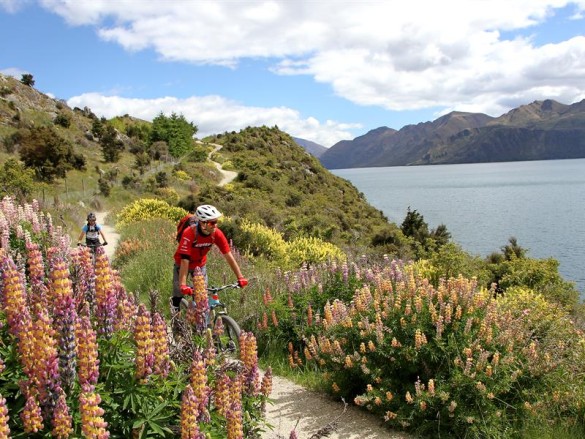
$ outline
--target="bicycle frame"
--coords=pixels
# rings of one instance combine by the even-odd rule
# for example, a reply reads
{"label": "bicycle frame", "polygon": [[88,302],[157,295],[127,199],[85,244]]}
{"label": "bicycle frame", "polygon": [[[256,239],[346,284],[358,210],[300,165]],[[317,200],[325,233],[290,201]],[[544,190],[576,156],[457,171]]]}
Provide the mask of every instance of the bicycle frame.
{"label": "bicycle frame", "polygon": [[[239,338],[241,330],[237,323],[228,313],[226,305],[220,301],[218,293],[227,289],[234,288],[240,288],[238,282],[218,287],[207,287],[207,291],[209,307],[208,324],[211,328],[215,328],[218,320],[220,318],[223,326],[223,333],[219,335],[214,335],[215,343],[217,350],[222,354],[236,358],[239,354]],[[189,300],[184,296],[181,301],[180,308],[186,311],[195,304],[192,295]]]}

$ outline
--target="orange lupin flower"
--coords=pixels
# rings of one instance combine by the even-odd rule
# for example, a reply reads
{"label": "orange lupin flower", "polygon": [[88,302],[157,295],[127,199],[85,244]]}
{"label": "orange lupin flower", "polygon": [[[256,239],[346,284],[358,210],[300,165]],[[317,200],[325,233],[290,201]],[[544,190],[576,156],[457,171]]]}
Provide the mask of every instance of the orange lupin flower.
{"label": "orange lupin flower", "polygon": [[265,306],[266,306],[273,301],[269,288],[266,288],[265,292],[263,295],[263,301]]}
{"label": "orange lupin flower", "polygon": [[190,385],[193,391],[195,399],[198,405],[198,421],[204,421],[209,419],[209,413],[207,408],[210,396],[211,390],[208,384],[207,369],[205,360],[200,350],[196,350],[193,354],[193,358],[190,371]]}
{"label": "orange lupin flower", "polygon": [[271,367],[268,367],[263,378],[262,377],[261,388],[261,392],[264,396],[268,397],[272,391],[272,371]]}
{"label": "orange lupin flower", "polygon": [[152,320],[152,330],[154,349],[154,363],[153,372],[161,377],[165,377],[168,375],[170,366],[170,357],[167,334],[167,329],[166,324],[159,313],[155,313]]}
{"label": "orange lupin flower", "polygon": [[136,377],[140,380],[147,380],[149,376],[153,371],[152,369],[154,361],[154,348],[155,348],[150,320],[150,313],[144,304],[139,304],[138,313],[135,324],[134,333],[134,340],[136,344],[136,353],[135,357],[136,373],[135,371]]}
{"label": "orange lupin flower", "polygon": [[23,328],[21,327],[30,323],[30,314],[27,305],[26,291],[24,282],[11,259],[3,259],[0,266],[2,274],[3,286],[3,305],[9,327],[10,333],[18,337]]}
{"label": "orange lupin flower", "polygon": [[[256,340],[252,333],[242,331],[240,335],[239,341],[240,345],[240,360],[244,363],[245,369],[249,372],[253,368],[258,365],[257,349],[257,345]],[[289,353],[292,347],[292,343],[289,343]]]}
{"label": "orange lupin flower", "polygon": [[231,403],[226,417],[227,419],[227,439],[244,439],[242,410],[241,403],[238,401]]}
{"label": "orange lupin flower", "polygon": [[197,418],[199,414],[198,409],[199,405],[192,387],[189,383],[183,392],[181,408],[181,439],[199,439],[200,433],[197,422]]}
{"label": "orange lupin flower", "polygon": [[78,341],[77,348],[77,354],[78,376],[79,383],[84,391],[88,392],[93,390],[99,375],[99,363],[96,333],[92,327],[88,316],[82,316],[77,324],[76,331],[76,337]]}
{"label": "orange lupin flower", "polygon": [[216,379],[214,393],[214,404],[217,410],[221,415],[225,417],[228,408],[229,402],[229,392],[230,378],[223,371]]}
{"label": "orange lupin flower", "polygon": [[278,320],[276,315],[276,311],[274,309],[271,311],[271,315],[272,323],[274,327],[278,327]]}
{"label": "orange lupin flower", "polygon": [[6,405],[6,401],[0,394],[0,439],[8,439],[10,436],[10,430],[8,424],[9,418],[8,411]]}
{"label": "orange lupin flower", "polygon": [[73,294],[71,281],[69,277],[69,272],[67,264],[63,260],[58,260],[53,263],[53,268],[50,274],[51,281],[50,294],[50,300],[53,307],[57,303],[63,300],[64,297],[71,296]]}
{"label": "orange lupin flower", "polygon": [[311,305],[309,304],[307,311],[307,324],[309,327],[313,325],[313,310]]}
{"label": "orange lupin flower", "polygon": [[61,390],[60,394],[54,409],[52,423],[53,427],[52,432],[52,436],[61,439],[67,439],[73,431],[72,424],[72,419],[66,401],[65,393]]}
{"label": "orange lupin flower", "polygon": [[81,416],[82,431],[85,437],[89,439],[105,439],[109,438],[109,433],[107,430],[107,422],[105,422],[103,418],[104,410],[98,406],[102,399],[99,394],[92,391],[88,392],[82,392],[79,396],[80,405],[79,409]]}
{"label": "orange lupin flower", "polygon": [[242,409],[242,380],[237,378],[231,380],[230,384],[228,401],[230,401],[226,415],[227,423],[227,439],[239,439],[243,438]]}

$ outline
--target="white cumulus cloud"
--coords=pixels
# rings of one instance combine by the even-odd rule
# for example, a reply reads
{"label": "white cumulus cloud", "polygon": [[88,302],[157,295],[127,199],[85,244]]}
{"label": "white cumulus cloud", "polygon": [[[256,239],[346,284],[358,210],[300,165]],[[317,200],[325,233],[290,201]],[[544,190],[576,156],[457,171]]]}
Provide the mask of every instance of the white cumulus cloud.
{"label": "white cumulus cloud", "polygon": [[331,146],[341,140],[354,138],[349,129],[360,128],[359,125],[345,124],[334,121],[327,121],[323,123],[312,117],[302,118],[298,111],[289,108],[281,107],[266,108],[245,106],[219,96],[192,97],[184,99],[179,99],[175,97],[166,97],[155,99],[134,99],[115,96],[107,96],[96,93],[89,93],[70,98],[67,102],[69,106],[82,108],[87,107],[100,117],[110,118],[127,114],[150,121],[161,113],[168,115],[172,113],[181,114],[188,120],[196,124],[198,128],[197,137],[202,138],[208,135],[221,133],[228,131],[243,129],[249,126],[277,126],[282,130],[296,137],[310,139],[325,146]]}

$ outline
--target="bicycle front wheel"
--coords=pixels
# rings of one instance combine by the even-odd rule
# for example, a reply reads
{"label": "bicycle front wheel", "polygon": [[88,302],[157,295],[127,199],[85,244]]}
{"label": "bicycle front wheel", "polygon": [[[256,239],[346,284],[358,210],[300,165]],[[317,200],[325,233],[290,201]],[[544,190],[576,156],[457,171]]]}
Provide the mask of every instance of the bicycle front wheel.
{"label": "bicycle front wheel", "polygon": [[218,353],[232,360],[238,360],[240,352],[239,338],[241,330],[237,322],[231,317],[224,314],[216,315],[215,322],[215,327],[218,328],[218,320],[221,320],[222,329],[219,334],[214,334],[214,340]]}

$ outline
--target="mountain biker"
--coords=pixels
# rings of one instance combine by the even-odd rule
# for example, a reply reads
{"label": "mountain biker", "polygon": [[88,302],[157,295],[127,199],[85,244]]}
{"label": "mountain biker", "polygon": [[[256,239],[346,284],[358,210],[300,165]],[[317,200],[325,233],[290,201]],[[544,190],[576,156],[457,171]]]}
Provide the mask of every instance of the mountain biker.
{"label": "mountain biker", "polygon": [[213,205],[202,205],[196,208],[195,215],[197,221],[185,230],[182,235],[177,249],[174,255],[173,286],[172,306],[174,312],[178,311],[182,296],[192,294],[192,289],[186,285],[188,274],[192,276],[195,268],[199,267],[207,281],[206,270],[207,254],[213,245],[217,246],[237,278],[239,286],[243,288],[249,283],[242,274],[239,266],[232,253],[228,242],[223,232],[217,226],[217,221],[222,215]]}
{"label": "mountain biker", "polygon": [[[85,243],[87,246],[95,248],[96,246],[103,245],[107,245],[107,241],[104,234],[101,226],[96,223],[96,215],[93,213],[89,213],[87,216],[87,223],[83,227],[78,239],[78,245],[82,245],[82,240],[85,235]],[[104,242],[100,244],[100,236],[101,236]]]}

